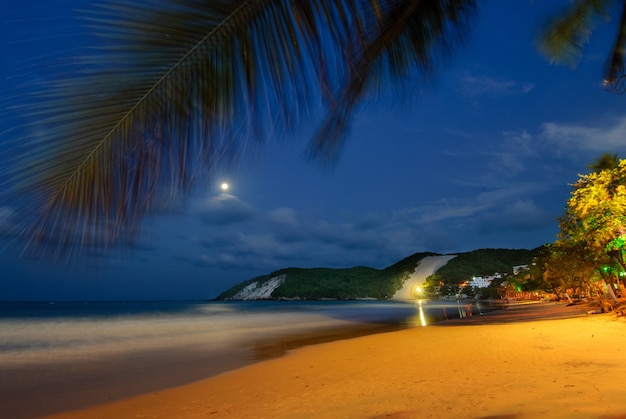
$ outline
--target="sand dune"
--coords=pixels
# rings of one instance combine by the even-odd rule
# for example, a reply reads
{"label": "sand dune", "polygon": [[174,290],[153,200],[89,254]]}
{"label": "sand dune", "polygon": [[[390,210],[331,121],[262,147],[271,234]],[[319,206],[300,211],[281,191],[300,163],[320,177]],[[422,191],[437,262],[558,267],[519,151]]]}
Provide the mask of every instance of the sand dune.
{"label": "sand dune", "polygon": [[412,275],[407,279],[403,285],[403,287],[394,294],[393,299],[398,300],[415,299],[415,290],[417,286],[423,286],[426,278],[436,272],[441,267],[445,265],[450,260],[457,256],[455,255],[442,255],[440,256],[430,256],[424,257],[416,267],[416,268]]}
{"label": "sand dune", "polygon": [[[433,326],[380,334],[304,347],[290,352],[282,357],[261,362],[202,381],[80,411],[53,416],[57,418],[180,418],[204,417],[219,418],[534,418],[626,418],[626,400],[623,381],[626,376],[626,322],[609,314],[585,316],[583,307],[567,307],[552,303],[531,305],[501,312],[492,324],[479,324],[486,319],[476,316],[467,322],[442,327]],[[539,320],[543,311],[544,317],[567,315],[575,318]]]}

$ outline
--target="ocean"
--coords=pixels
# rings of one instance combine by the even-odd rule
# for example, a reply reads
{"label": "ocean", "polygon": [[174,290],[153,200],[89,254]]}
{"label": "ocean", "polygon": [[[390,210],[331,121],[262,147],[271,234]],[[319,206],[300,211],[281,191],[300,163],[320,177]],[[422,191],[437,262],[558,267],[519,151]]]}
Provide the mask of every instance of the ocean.
{"label": "ocean", "polygon": [[289,349],[304,345],[403,328],[428,325],[445,317],[453,318],[481,311],[482,307],[459,302],[375,301],[254,301],[246,302],[172,301],[163,302],[38,302],[0,303],[0,412],[10,412],[15,419],[32,417],[109,401],[194,381],[273,356],[279,356]]}

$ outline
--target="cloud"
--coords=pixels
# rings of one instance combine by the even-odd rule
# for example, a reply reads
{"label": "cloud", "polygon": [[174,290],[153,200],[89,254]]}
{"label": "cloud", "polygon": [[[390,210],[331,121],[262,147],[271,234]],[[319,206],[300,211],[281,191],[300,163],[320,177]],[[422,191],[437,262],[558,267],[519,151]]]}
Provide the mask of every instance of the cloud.
{"label": "cloud", "polygon": [[[505,179],[509,179],[519,174],[527,171],[529,166],[535,161],[540,154],[538,147],[536,138],[526,130],[519,132],[512,132],[506,131],[501,134],[501,138],[496,143],[496,147],[494,151],[487,151],[485,154],[491,159],[485,163],[485,178],[496,179],[500,180]],[[531,157],[534,161],[530,161]]]}
{"label": "cloud", "polygon": [[462,87],[466,94],[474,97],[479,96],[511,96],[524,95],[528,93],[534,88],[534,84],[526,82],[522,83],[513,80],[499,79],[482,75],[478,76],[467,74],[463,78],[463,83]]}
{"label": "cloud", "polygon": [[[214,225],[207,229],[204,237],[198,230],[192,233],[197,246],[196,250],[179,248],[184,254],[177,256],[180,260],[185,260],[194,266],[202,267],[231,269],[256,266],[256,272],[263,273],[290,266],[309,267],[321,266],[342,267],[364,264],[375,266],[386,263],[390,258],[389,235],[389,224],[394,222],[388,218],[371,215],[363,216],[363,222],[356,216],[356,222],[341,220],[328,220],[297,211],[292,208],[281,207],[273,209],[265,213],[256,213],[254,217],[241,218],[238,223],[218,228]],[[391,253],[391,260],[400,255],[406,256],[404,248],[396,253]],[[206,210],[198,213],[202,219],[206,219]],[[214,216],[212,221],[222,217]]]}
{"label": "cloud", "polygon": [[453,199],[444,199],[430,204],[420,209],[419,213],[416,217],[416,222],[419,224],[425,224],[444,221],[450,219],[470,217],[480,211],[484,210],[490,206],[490,204],[486,202],[482,202],[475,200]]}
{"label": "cloud", "polygon": [[544,209],[540,207],[531,199],[518,199],[498,209],[498,211],[488,215],[482,222],[480,228],[484,231],[498,230],[503,231],[524,231],[526,232],[545,228],[549,225],[554,224],[554,219]]}
{"label": "cloud", "polygon": [[[383,268],[415,252],[430,251],[445,253],[472,250],[480,234],[498,235],[498,242],[519,248],[510,234],[507,238],[505,231],[540,229],[550,221],[546,211],[539,207],[530,197],[545,190],[545,185],[519,183],[472,194],[475,186],[468,186],[467,195],[430,202],[418,206],[388,211],[346,214],[341,218],[318,216],[295,208],[281,207],[262,212],[257,211],[233,196],[221,196],[207,200],[197,213],[204,222],[205,231],[196,229],[191,233],[194,237],[189,246],[178,250],[178,259],[187,261],[191,266],[226,272],[244,271],[253,273],[244,275],[241,280],[248,279],[248,276],[265,274],[286,267],[347,267],[361,265]],[[218,222],[225,220],[230,223],[219,227]]]}
{"label": "cloud", "polygon": [[489,191],[483,192],[471,197],[451,199],[444,199],[434,202],[414,211],[419,213],[417,219],[418,223],[429,223],[461,218],[469,218],[492,208],[500,207],[514,199],[534,193],[542,191],[547,187],[543,185],[530,183],[519,183],[507,187],[494,189]]}
{"label": "cloud", "polygon": [[447,161],[446,173],[453,173],[458,167],[458,172],[464,175],[455,177],[467,178],[468,172],[484,174],[484,178],[498,179],[502,176],[508,177],[526,170],[528,158],[539,156],[536,139],[528,131],[524,130],[520,132],[511,132],[507,131],[490,135],[490,142],[486,142],[469,135],[465,135],[461,132],[449,132],[456,137],[464,137],[462,141],[455,143],[444,150]]}
{"label": "cloud", "polygon": [[516,156],[531,157],[538,155],[536,140],[528,131],[524,130],[520,132],[512,132],[506,131],[502,133],[503,139],[503,144],[510,153],[514,153]]}
{"label": "cloud", "polygon": [[202,220],[210,224],[224,225],[233,224],[244,222],[252,218],[256,215],[256,211],[252,206],[233,195],[224,193],[214,197],[209,198],[195,207],[194,211],[201,215]]}
{"label": "cloud", "polygon": [[604,126],[590,126],[579,124],[571,124],[552,122],[548,122],[541,125],[541,136],[551,144],[557,147],[560,152],[569,152],[579,150],[584,150],[598,152],[604,152],[616,150],[624,150],[624,134],[626,131],[626,115],[609,121]]}
{"label": "cloud", "polygon": [[545,210],[537,205],[534,201],[527,199],[516,201],[502,209],[500,219],[505,221],[512,229],[519,230],[530,230],[545,227],[546,223],[552,223],[551,217],[547,214]]}
{"label": "cloud", "polygon": [[281,227],[291,228],[298,224],[298,218],[295,209],[282,207],[270,211],[267,216],[268,220],[276,226]]}
{"label": "cloud", "polygon": [[290,243],[300,240],[310,234],[309,232],[310,228],[304,220],[293,209],[284,207],[271,210],[266,214],[265,219],[272,231],[278,236],[280,236],[282,241]]}

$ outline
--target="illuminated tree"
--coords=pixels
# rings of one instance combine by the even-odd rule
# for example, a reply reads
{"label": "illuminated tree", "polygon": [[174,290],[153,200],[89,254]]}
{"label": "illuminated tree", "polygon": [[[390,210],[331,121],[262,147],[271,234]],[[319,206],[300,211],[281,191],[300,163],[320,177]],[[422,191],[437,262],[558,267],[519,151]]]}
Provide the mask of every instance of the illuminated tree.
{"label": "illuminated tree", "polygon": [[587,166],[594,172],[600,172],[607,169],[611,170],[617,168],[619,164],[619,159],[617,153],[612,154],[610,153],[604,153],[597,159],[592,163]]}
{"label": "illuminated tree", "polygon": [[[574,189],[568,202],[565,214],[560,220],[560,231],[557,246],[563,249],[574,249],[585,256],[571,259],[593,263],[597,273],[611,285],[616,281],[624,280],[623,273],[626,269],[626,160],[621,160],[617,168],[604,170],[586,175],[580,175],[580,179],[573,185]],[[613,290],[612,285],[608,289]]]}
{"label": "illuminated tree", "polygon": [[589,294],[591,290],[596,288],[595,282],[598,278],[597,267],[599,264],[598,258],[586,250],[583,243],[573,243],[562,240],[548,246],[547,254],[543,260],[543,281],[546,288],[554,291],[559,295],[563,293],[569,288],[580,288],[585,293]]}

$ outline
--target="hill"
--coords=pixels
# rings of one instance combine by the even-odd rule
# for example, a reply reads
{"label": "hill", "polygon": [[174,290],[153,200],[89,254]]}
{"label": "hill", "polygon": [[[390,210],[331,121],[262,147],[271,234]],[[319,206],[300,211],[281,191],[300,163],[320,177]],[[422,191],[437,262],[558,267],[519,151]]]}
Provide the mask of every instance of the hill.
{"label": "hill", "polygon": [[425,258],[447,256],[442,263],[429,264],[431,272],[419,271],[421,281],[427,280],[431,283],[440,282],[447,284],[458,284],[469,280],[474,276],[484,276],[496,273],[512,273],[512,267],[516,265],[530,264],[541,248],[532,250],[518,249],[482,249],[456,255],[442,255],[430,252],[416,253],[403,259],[384,269],[378,269],[362,266],[341,269],[325,268],[286,268],[242,282],[220,294],[215,300],[303,299],[388,299],[395,298],[400,299],[409,298],[407,291],[399,292],[408,286],[412,286],[418,267]]}
{"label": "hill", "polygon": [[539,257],[543,247],[530,250],[522,249],[482,249],[460,254],[439,269],[428,278],[428,282],[433,283],[440,282],[447,285],[459,284],[469,280],[473,277],[480,277],[492,275],[496,273],[511,275],[513,266],[531,264],[534,258]]}

